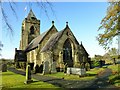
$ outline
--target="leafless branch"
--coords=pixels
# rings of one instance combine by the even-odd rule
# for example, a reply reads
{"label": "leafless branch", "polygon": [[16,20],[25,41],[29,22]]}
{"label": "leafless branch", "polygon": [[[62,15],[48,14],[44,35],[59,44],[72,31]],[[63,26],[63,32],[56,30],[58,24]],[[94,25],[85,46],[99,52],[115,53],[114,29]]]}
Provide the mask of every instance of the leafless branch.
{"label": "leafless branch", "polygon": [[9,2],[10,7],[12,12],[13,12],[13,14],[16,18],[17,19],[18,19],[17,14],[14,7],[13,8],[13,4],[16,5],[15,3],[11,2]]}
{"label": "leafless branch", "polygon": [[1,7],[2,14],[3,18],[4,21],[6,26],[8,27],[7,29],[9,32],[9,29],[13,37],[13,30],[11,25],[8,21],[8,18],[5,12],[4,11],[3,7]]}
{"label": "leafless branch", "polygon": [[[50,20],[48,12],[49,8],[50,9],[55,17],[56,17],[54,11],[52,7],[54,6],[47,0],[42,1],[44,0],[39,0],[41,1],[36,0],[36,4],[37,4],[40,9],[41,7],[41,11],[42,9],[45,13],[48,19],[49,20]],[[10,24],[8,19],[9,17],[6,13],[3,6],[1,5],[1,9],[3,18],[3,22],[4,21],[8,31],[10,31],[10,32],[12,35],[13,37],[13,29],[11,24]],[[16,3],[12,0],[8,0],[8,3],[10,8],[13,13],[13,14],[16,18],[17,19],[18,19],[16,9],[15,11],[15,7],[17,7]],[[32,3],[30,2],[28,3],[30,8],[32,7]],[[1,0],[0,1],[0,5],[1,3],[2,4]],[[27,2],[26,1],[26,3],[27,3]]]}

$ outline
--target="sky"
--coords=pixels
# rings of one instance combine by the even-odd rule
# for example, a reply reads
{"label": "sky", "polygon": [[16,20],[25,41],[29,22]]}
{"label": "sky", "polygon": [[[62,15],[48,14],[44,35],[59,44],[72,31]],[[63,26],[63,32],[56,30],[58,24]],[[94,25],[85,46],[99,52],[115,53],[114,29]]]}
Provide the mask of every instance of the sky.
{"label": "sky", "polygon": [[[11,10],[8,4],[9,3],[3,3],[3,7],[6,14],[7,16],[8,14],[8,22],[12,25],[13,29],[13,35],[9,32],[4,24],[4,21],[2,21],[2,28],[1,27],[0,29],[2,29],[2,34],[1,39],[3,45],[1,54],[3,55],[0,58],[12,59],[14,58],[15,48],[18,48],[19,50],[19,44],[21,36],[21,30],[22,22],[28,14],[31,7],[33,11],[37,18],[40,19],[40,33],[42,33],[49,29],[50,28],[52,24],[51,22],[54,21],[57,29],[59,31],[64,29],[66,25],[66,22],[68,22],[68,24],[71,30],[75,36],[79,43],[81,43],[81,41],[89,55],[92,57],[96,54],[98,55],[102,55],[105,54],[105,50],[100,46],[99,45],[97,39],[96,41],[96,37],[100,32],[97,31],[100,25],[100,23],[102,19],[106,15],[106,11],[108,6],[108,3],[106,2],[50,2],[52,3],[53,13],[50,8],[49,6],[47,9],[48,16],[47,18],[46,14],[42,8],[39,8],[39,7],[35,2],[31,4],[30,3],[28,4],[24,2],[15,2],[16,4],[12,6],[14,6],[17,13],[17,19],[16,17]],[[25,7],[27,7],[26,11],[25,12]]]}

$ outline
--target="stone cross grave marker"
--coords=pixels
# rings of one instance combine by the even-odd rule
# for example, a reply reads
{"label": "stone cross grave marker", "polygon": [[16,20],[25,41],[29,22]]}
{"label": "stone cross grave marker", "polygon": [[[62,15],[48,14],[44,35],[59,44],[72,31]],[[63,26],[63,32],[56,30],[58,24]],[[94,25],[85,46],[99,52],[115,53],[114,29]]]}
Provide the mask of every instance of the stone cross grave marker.
{"label": "stone cross grave marker", "polygon": [[46,60],[43,64],[43,74],[48,74],[49,72],[49,62],[47,61]]}

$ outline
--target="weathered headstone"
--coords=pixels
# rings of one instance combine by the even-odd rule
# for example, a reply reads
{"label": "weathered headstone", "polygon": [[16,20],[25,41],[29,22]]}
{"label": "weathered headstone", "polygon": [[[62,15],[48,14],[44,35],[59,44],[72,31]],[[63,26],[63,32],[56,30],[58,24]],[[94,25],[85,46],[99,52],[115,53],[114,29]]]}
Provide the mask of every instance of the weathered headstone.
{"label": "weathered headstone", "polygon": [[80,75],[81,76],[86,74],[86,71],[84,67],[84,69],[78,68],[72,68],[68,67],[67,70],[67,74],[73,74]]}
{"label": "weathered headstone", "polygon": [[86,71],[89,71],[90,69],[90,64],[88,63],[86,63],[85,66]]}
{"label": "weathered headstone", "polygon": [[67,66],[68,68],[67,62],[64,67],[64,73],[68,72],[67,71]]}
{"label": "weathered headstone", "polygon": [[51,69],[51,73],[56,73],[57,72],[56,69],[56,62],[53,62],[52,65]]}
{"label": "weathered headstone", "polygon": [[33,81],[32,79],[31,81],[31,70],[30,65],[27,65],[26,72],[26,81],[23,83],[27,84]]}
{"label": "weathered headstone", "polygon": [[39,72],[42,73],[43,71],[43,63],[42,63],[39,68]]}
{"label": "weathered headstone", "polygon": [[70,74],[71,69],[70,71],[70,69],[72,68],[67,68],[67,74]]}
{"label": "weathered headstone", "polygon": [[2,68],[1,66],[2,69],[2,72],[7,72],[7,64],[2,64]]}
{"label": "weathered headstone", "polygon": [[2,71],[2,65],[0,65],[0,71]]}
{"label": "weathered headstone", "polygon": [[49,72],[49,62],[47,61],[45,61],[43,65],[43,74],[48,74]]}
{"label": "weathered headstone", "polygon": [[35,67],[35,73],[39,73],[39,66],[38,63]]}

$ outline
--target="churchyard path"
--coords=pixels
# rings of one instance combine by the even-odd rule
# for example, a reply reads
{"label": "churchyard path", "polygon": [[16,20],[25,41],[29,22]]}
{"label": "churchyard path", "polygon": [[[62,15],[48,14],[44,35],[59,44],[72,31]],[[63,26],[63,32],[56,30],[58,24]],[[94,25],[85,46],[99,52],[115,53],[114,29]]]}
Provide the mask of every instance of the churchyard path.
{"label": "churchyard path", "polygon": [[[108,77],[111,73],[111,69],[105,69],[104,72],[102,72],[96,76],[96,79],[90,80],[66,80],[62,78],[58,78],[46,76],[37,74],[32,74],[32,78],[36,79],[37,80],[49,83],[62,88],[79,88],[80,90],[82,89],[86,89],[88,90],[88,88],[92,88],[92,90],[99,90],[99,88],[104,88],[104,90],[108,90],[107,89],[109,90],[111,87],[111,89],[115,88],[113,89],[117,90],[115,89],[119,90],[120,90],[120,89],[116,89],[118,88],[112,85],[108,82]],[[25,72],[23,71],[17,70],[14,68],[8,68],[8,70],[14,72],[18,74],[24,75],[25,77]]]}
{"label": "churchyard path", "polygon": [[[109,81],[108,76],[112,74],[112,70],[107,68],[105,70],[99,73],[96,77],[97,78],[95,82],[93,83],[95,84],[93,84],[88,88],[102,88],[102,90],[120,90],[120,88],[117,87],[110,84]],[[98,89],[98,90],[99,90],[100,89]]]}

